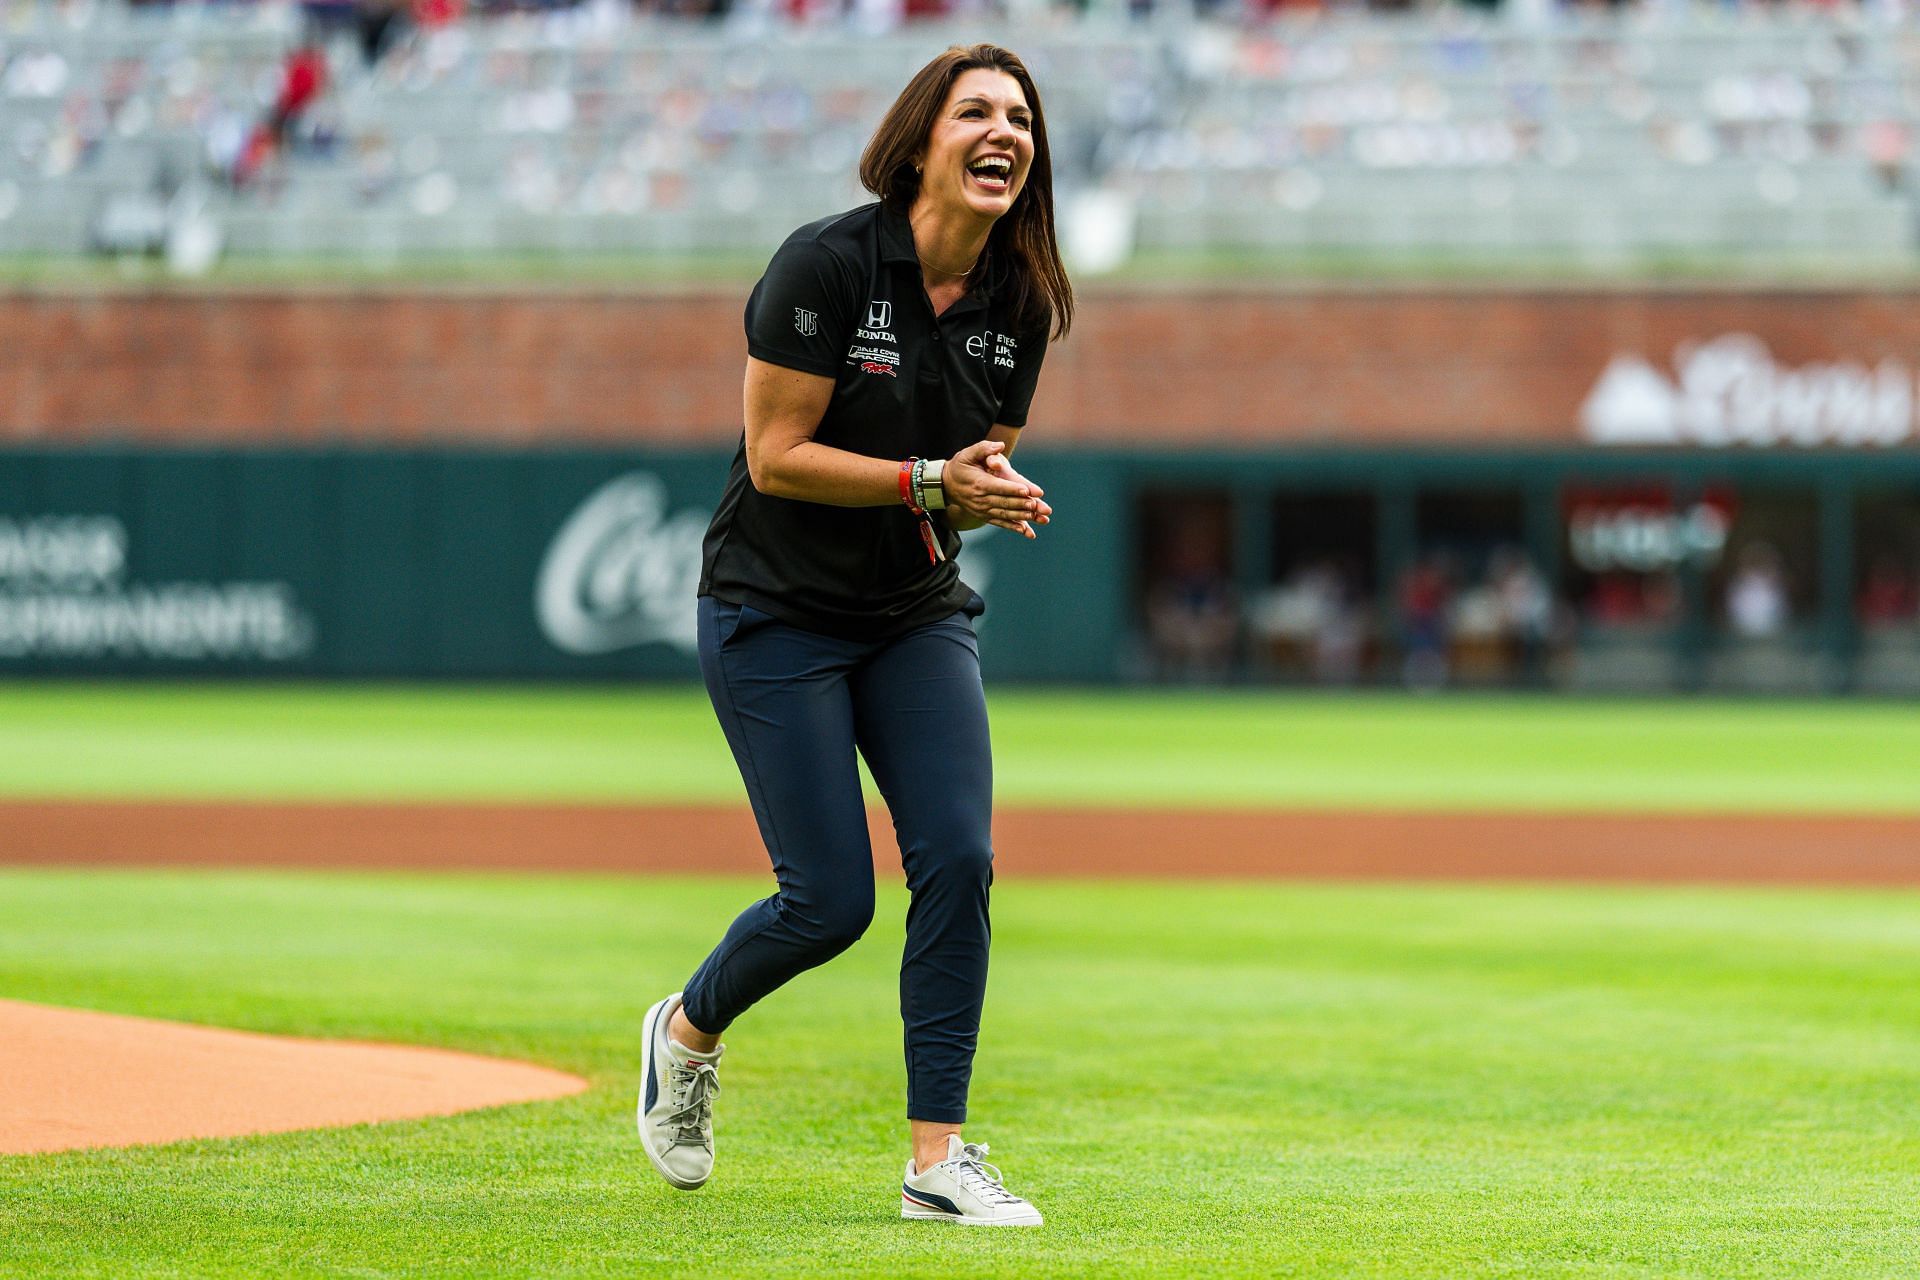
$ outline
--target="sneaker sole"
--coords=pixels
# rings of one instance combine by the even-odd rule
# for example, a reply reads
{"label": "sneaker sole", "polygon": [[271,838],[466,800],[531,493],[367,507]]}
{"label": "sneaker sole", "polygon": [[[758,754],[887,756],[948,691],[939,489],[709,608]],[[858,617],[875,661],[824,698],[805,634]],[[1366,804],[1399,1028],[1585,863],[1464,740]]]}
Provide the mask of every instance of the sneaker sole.
{"label": "sneaker sole", "polygon": [[939,1210],[917,1207],[909,1208],[902,1205],[901,1218],[908,1220],[937,1221],[969,1226],[1016,1226],[1035,1227],[1043,1225],[1043,1220],[1040,1216],[1003,1219],[980,1218],[948,1213]]}
{"label": "sneaker sole", "polygon": [[646,1120],[646,1082],[654,1077],[654,1048],[658,1019],[670,1016],[670,1010],[680,993],[676,993],[651,1006],[644,1024],[642,1074],[636,1105],[636,1127],[649,1162],[670,1185],[682,1190],[695,1190],[705,1185],[706,1179],[689,1182],[678,1177],[667,1167],[653,1149]]}

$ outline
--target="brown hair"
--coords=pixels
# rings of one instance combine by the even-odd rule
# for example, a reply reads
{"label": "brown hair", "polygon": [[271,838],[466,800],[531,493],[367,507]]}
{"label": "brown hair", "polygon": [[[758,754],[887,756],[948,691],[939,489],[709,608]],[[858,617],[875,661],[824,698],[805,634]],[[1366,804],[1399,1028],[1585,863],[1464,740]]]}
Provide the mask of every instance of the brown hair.
{"label": "brown hair", "polygon": [[1008,213],[993,226],[983,259],[1005,260],[1012,279],[1014,312],[1026,319],[1050,312],[1056,340],[1068,333],[1073,313],[1072,289],[1060,257],[1055,230],[1049,146],[1040,98],[1027,68],[1016,54],[1000,46],[984,44],[950,47],[917,72],[886,113],[862,155],[859,172],[863,185],[888,205],[905,210],[918,195],[921,180],[912,163],[924,147],[955,80],[968,70],[983,69],[1005,72],[1019,83],[1031,111],[1034,154],[1025,184]]}

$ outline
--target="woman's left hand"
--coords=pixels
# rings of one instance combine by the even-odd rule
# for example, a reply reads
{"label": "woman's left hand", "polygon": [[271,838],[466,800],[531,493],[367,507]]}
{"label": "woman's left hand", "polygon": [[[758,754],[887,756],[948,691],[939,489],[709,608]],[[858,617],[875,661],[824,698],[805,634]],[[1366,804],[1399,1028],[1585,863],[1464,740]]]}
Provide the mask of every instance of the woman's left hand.
{"label": "woman's left hand", "polygon": [[1004,528],[1031,539],[1037,536],[1033,526],[1049,523],[1052,508],[1043,499],[1044,490],[1015,471],[1004,454],[1004,443],[985,439],[960,451],[949,460],[942,477],[950,519],[955,512],[976,522]]}

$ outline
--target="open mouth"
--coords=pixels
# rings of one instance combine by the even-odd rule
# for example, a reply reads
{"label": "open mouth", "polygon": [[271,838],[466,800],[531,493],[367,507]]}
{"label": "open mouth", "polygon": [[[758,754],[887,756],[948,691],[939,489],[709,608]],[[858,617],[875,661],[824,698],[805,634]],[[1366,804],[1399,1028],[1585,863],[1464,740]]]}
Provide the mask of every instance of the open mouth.
{"label": "open mouth", "polygon": [[969,164],[967,171],[972,180],[983,189],[997,193],[1004,193],[1010,187],[1012,160],[1005,156],[994,155],[982,157]]}

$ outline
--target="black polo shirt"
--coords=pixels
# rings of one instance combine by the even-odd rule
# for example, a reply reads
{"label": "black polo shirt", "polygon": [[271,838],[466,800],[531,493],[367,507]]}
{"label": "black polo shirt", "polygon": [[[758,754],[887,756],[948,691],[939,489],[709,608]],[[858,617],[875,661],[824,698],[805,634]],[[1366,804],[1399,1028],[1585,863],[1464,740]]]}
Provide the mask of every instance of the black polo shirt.
{"label": "black polo shirt", "polygon": [[[943,459],[984,437],[995,423],[1024,427],[1046,345],[1049,323],[1038,316],[1024,323],[1010,314],[1005,278],[989,262],[988,278],[938,317],[933,315],[905,212],[873,204],[801,228],[781,246],[745,306],[748,352],[759,360],[835,379],[834,393],[813,439],[822,444],[873,457]],[[931,515],[947,559],[933,564],[905,505],[851,508],[766,496],[752,486],[742,436],[721,502],[705,538],[700,594],[750,606],[803,628],[852,639],[883,639],[963,609],[973,595],[956,568],[961,542],[940,511]]]}

